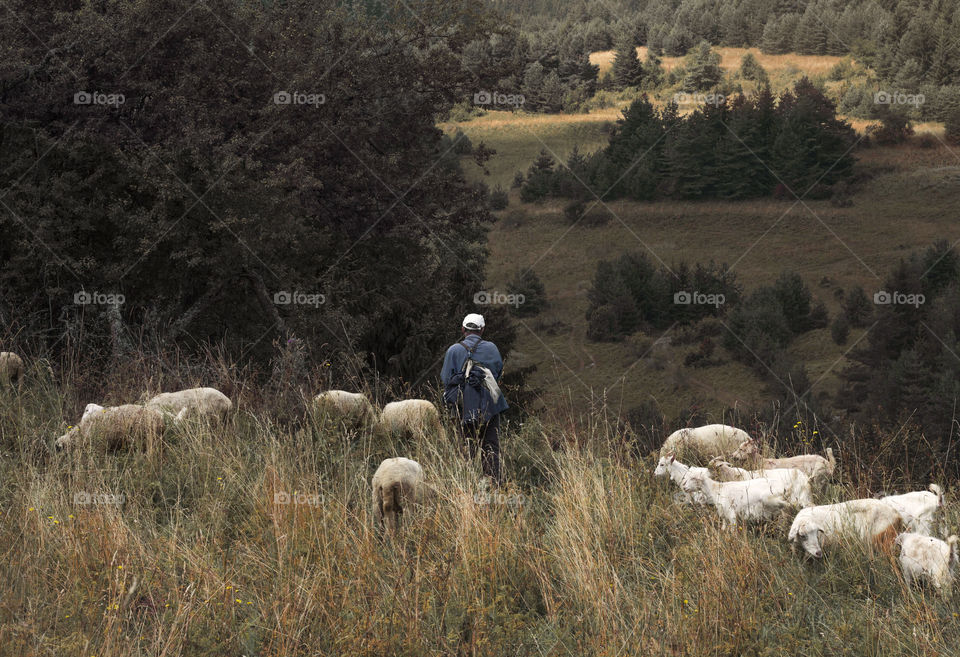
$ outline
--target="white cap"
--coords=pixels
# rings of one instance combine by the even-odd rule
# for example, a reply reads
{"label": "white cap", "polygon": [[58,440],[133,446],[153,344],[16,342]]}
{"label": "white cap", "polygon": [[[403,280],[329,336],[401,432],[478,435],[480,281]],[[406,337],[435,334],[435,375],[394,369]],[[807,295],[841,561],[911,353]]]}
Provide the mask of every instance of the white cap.
{"label": "white cap", "polygon": [[477,331],[483,329],[485,325],[484,319],[482,315],[474,313],[470,313],[465,316],[462,323],[464,329]]}

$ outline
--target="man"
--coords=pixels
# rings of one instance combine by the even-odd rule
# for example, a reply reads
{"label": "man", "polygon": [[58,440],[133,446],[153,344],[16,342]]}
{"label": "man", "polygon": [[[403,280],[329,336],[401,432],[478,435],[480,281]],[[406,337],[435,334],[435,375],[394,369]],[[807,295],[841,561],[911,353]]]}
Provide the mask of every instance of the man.
{"label": "man", "polygon": [[490,477],[495,485],[501,484],[500,446],[498,437],[500,414],[509,407],[497,385],[502,373],[503,361],[495,343],[481,339],[485,324],[483,316],[471,312],[462,321],[462,340],[447,349],[440,376],[445,388],[445,400],[451,409],[456,409],[456,419],[460,426],[461,437],[466,443],[471,458],[475,457],[478,446],[481,451],[481,461],[484,475]]}

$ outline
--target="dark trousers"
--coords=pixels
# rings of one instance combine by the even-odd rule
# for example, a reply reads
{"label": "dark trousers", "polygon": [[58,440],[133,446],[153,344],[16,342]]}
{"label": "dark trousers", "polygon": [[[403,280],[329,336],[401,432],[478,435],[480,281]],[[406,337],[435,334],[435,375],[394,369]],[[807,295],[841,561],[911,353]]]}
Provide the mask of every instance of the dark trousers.
{"label": "dark trousers", "polygon": [[502,476],[499,439],[498,435],[500,420],[499,414],[493,416],[487,423],[477,426],[467,426],[461,425],[461,433],[470,459],[475,459],[478,447],[481,452],[481,462],[483,473],[492,479],[495,485],[500,485]]}

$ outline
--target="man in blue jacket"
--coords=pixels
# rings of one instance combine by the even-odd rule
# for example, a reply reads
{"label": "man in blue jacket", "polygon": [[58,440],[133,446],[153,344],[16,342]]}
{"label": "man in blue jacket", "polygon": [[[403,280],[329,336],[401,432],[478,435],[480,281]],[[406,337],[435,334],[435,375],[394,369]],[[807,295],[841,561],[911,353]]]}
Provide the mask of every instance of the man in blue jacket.
{"label": "man in blue jacket", "polygon": [[482,338],[485,323],[482,315],[470,313],[462,321],[462,340],[447,349],[442,367],[441,378],[445,388],[445,400],[451,409],[456,408],[456,420],[460,426],[461,435],[466,444],[472,459],[479,445],[483,472],[498,486],[501,481],[500,447],[498,438],[500,414],[509,407],[497,384],[502,374],[503,362],[501,355],[495,344]]}

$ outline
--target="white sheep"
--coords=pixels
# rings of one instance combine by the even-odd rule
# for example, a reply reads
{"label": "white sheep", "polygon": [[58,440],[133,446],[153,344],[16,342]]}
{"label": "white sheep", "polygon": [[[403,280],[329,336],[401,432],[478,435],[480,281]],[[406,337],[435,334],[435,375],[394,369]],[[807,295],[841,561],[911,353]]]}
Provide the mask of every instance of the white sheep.
{"label": "white sheep", "polygon": [[792,468],[779,468],[751,471],[735,467],[724,461],[717,459],[712,459],[708,467],[715,480],[722,482],[739,481],[746,481],[758,479],[765,479],[783,482],[787,488],[786,498],[790,503],[800,507],[813,506],[812,495],[812,487],[809,479],[805,473],[798,469]]}
{"label": "white sheep", "polygon": [[787,507],[792,506],[786,497],[790,487],[786,482],[761,478],[742,481],[718,482],[710,478],[708,473],[698,472],[687,477],[703,494],[707,502],[715,507],[720,518],[724,529],[737,526],[738,522],[751,523],[775,519]]}
{"label": "white sheep", "polygon": [[330,416],[335,417],[356,427],[371,426],[376,420],[376,414],[371,403],[363,393],[353,393],[341,390],[327,390],[317,395],[314,399],[314,404],[319,411]]}
{"label": "white sheep", "polygon": [[145,406],[159,411],[165,414],[175,415],[177,423],[187,418],[200,417],[221,421],[225,421],[234,407],[231,400],[221,392],[213,388],[201,387],[172,392],[158,394],[146,402]]}
{"label": "white sheep", "polygon": [[822,481],[830,479],[834,474],[836,463],[832,448],[825,448],[826,458],[819,455],[803,455],[781,458],[763,458],[757,440],[751,439],[739,445],[734,452],[730,454],[729,461],[746,462],[748,468],[754,470],[762,470],[778,468],[795,468],[803,471],[811,480]]}
{"label": "white sheep", "polygon": [[930,484],[928,491],[917,491],[903,494],[881,497],[881,501],[891,506],[903,519],[909,532],[931,536],[936,513],[943,505],[943,495],[942,490],[937,484]]}
{"label": "white sheep", "polygon": [[877,499],[859,499],[835,504],[809,507],[799,511],[792,524],[788,536],[789,541],[802,548],[810,555],[816,558],[822,557],[824,547],[842,543],[844,539],[852,538],[860,541],[871,551],[876,544],[889,554],[897,534],[901,533],[904,523],[899,514],[890,506]]}
{"label": "white sheep", "polygon": [[946,541],[916,533],[909,532],[898,535],[895,542],[900,546],[899,559],[907,586],[923,581],[930,583],[938,592],[947,598],[951,597],[955,575],[960,557],[958,553],[958,537],[952,534]]}
{"label": "white sheep", "polygon": [[705,496],[701,491],[699,484],[694,481],[692,475],[708,474],[707,468],[686,465],[676,460],[674,455],[668,454],[660,457],[658,464],[654,471],[654,477],[660,477],[669,476],[671,480],[679,486],[693,503],[703,505],[707,503]]}
{"label": "white sheep", "polygon": [[421,504],[436,497],[437,493],[435,489],[425,482],[422,467],[416,461],[401,457],[396,457],[383,460],[372,477],[372,490],[373,512],[379,526],[383,526],[391,535],[396,532],[400,516],[409,504]]}
{"label": "white sheep", "polygon": [[70,448],[95,439],[99,448],[101,444],[106,449],[113,450],[131,446],[142,446],[151,454],[161,442],[164,430],[164,419],[162,414],[155,409],[130,404],[113,407],[108,407],[85,415],[80,424],[69,429],[67,433],[57,439],[54,446],[59,450]]}
{"label": "white sheep", "polygon": [[0,388],[18,384],[22,379],[24,371],[24,363],[20,356],[12,352],[0,352]]}
{"label": "white sheep", "polygon": [[430,432],[436,432],[442,435],[443,431],[439,412],[434,404],[428,400],[416,399],[409,399],[386,404],[379,418],[378,425],[382,431],[391,434],[399,433],[417,436],[423,436]]}
{"label": "white sheep", "polygon": [[701,464],[705,464],[712,458],[719,456],[724,457],[733,452],[743,443],[750,440],[750,436],[745,431],[724,424],[712,424],[694,428],[683,428],[672,433],[664,442],[660,451],[660,456],[672,454],[687,462]]}

